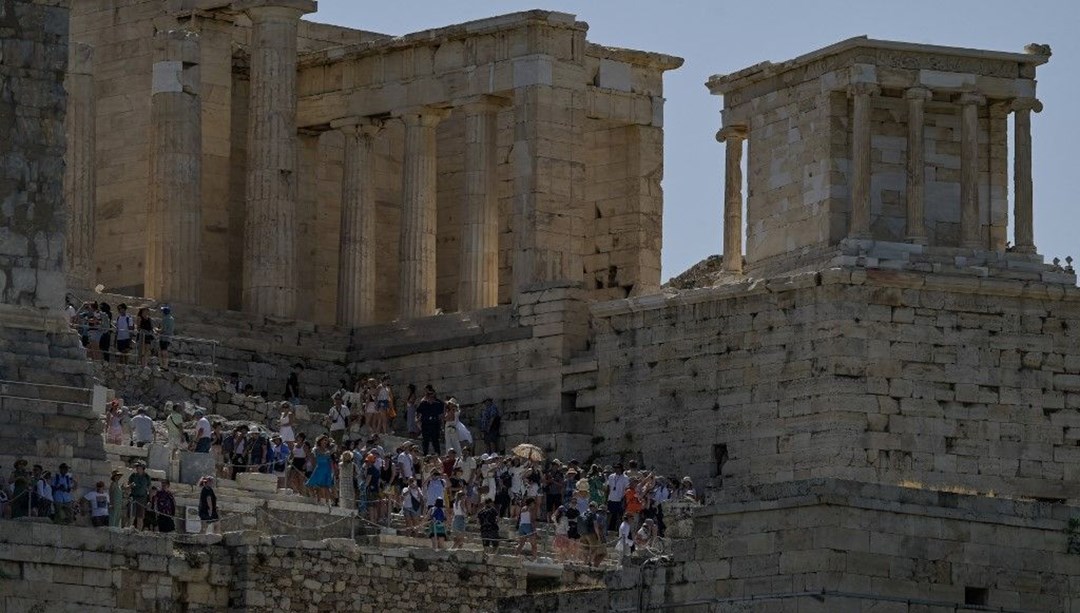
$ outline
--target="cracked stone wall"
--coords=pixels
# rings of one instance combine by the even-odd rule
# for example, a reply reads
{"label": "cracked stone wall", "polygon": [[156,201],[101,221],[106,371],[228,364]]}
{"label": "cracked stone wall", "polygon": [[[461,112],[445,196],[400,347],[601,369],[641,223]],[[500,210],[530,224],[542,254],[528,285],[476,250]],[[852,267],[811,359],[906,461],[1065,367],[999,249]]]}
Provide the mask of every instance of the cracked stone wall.
{"label": "cracked stone wall", "polygon": [[63,190],[64,123],[66,99],[63,83],[67,62],[68,12],[63,0],[5,0],[0,6],[0,38],[3,42],[0,54],[0,302],[36,307],[61,306],[66,286],[62,270],[64,217]]}

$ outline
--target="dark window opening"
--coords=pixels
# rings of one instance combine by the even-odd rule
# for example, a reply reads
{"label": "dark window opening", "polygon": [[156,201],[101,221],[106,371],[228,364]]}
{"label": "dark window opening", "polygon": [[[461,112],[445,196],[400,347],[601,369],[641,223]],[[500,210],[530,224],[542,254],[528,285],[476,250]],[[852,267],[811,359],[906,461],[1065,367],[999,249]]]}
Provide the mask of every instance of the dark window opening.
{"label": "dark window opening", "polygon": [[722,469],[729,459],[729,455],[726,444],[714,444],[713,447],[714,471],[713,477],[722,477]]}
{"label": "dark window opening", "polygon": [[965,587],[965,605],[988,606],[988,588],[969,587]]}

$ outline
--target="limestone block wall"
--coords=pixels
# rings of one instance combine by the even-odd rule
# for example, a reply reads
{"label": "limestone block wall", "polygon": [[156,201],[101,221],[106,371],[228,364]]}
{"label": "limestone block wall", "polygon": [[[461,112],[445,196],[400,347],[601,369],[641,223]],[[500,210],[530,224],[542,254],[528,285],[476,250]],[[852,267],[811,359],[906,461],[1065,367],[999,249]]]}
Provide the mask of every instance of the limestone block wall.
{"label": "limestone block wall", "polygon": [[1076,451],[1080,422],[1080,361],[1074,352],[1080,321],[1080,291],[1075,286],[912,273],[834,269],[821,272],[685,293],[676,298],[605,303],[593,306],[597,369],[594,452],[603,457],[639,455],[663,472],[679,470],[726,487],[818,477],[844,477],[872,483],[912,482],[937,487],[962,487],[978,492],[1076,501],[1080,496],[1075,481],[1080,464]]}
{"label": "limestone block wall", "polygon": [[676,565],[646,574],[645,583],[667,585],[660,602],[688,602],[707,594],[717,597],[713,611],[885,611],[943,613],[956,610],[985,610],[971,604],[1006,610],[1066,611],[1077,606],[1075,585],[1080,573],[1080,557],[1068,552],[1067,524],[1080,510],[1066,505],[1013,501],[960,494],[864,484],[839,480],[814,480],[722,493],[716,504],[705,507],[695,518],[695,538],[676,554]]}
{"label": "limestone block wall", "polygon": [[3,102],[0,106],[0,132],[5,135],[0,143],[0,303],[56,308],[62,307],[65,290],[63,233],[66,223],[64,196],[65,111],[67,102],[64,79],[68,58],[68,11],[62,2],[11,1],[7,3],[0,19],[0,37],[6,42],[0,60],[0,80],[4,85]]}
{"label": "limestone block wall", "polygon": [[51,611],[175,611],[177,607],[194,612],[273,607],[286,611],[305,611],[314,606],[327,611],[352,611],[367,607],[391,610],[451,611],[497,611],[502,597],[518,600],[544,590],[594,590],[605,585],[602,572],[581,570],[540,576],[530,570],[521,557],[487,556],[477,552],[436,552],[429,549],[389,549],[358,545],[347,539],[304,541],[291,536],[261,537],[256,533],[236,532],[223,536],[168,536],[144,535],[100,529],[0,521],[0,596],[0,604],[6,612],[21,613],[46,607]]}

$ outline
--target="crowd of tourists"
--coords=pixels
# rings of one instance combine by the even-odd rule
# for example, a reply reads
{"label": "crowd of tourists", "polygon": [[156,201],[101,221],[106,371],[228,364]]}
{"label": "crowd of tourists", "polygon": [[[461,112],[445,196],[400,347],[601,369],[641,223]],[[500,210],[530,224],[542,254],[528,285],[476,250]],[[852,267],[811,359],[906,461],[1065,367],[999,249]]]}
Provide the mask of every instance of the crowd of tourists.
{"label": "crowd of tourists", "polygon": [[125,480],[121,471],[113,470],[108,483],[100,480],[81,492],[78,478],[71,473],[66,463],[61,463],[54,473],[37,464],[30,466],[25,459],[15,461],[12,472],[0,474],[0,517],[11,519],[30,517],[48,518],[59,524],[73,523],[79,516],[87,515],[93,527],[133,527],[138,530],[172,532],[176,530],[176,503],[168,480],[160,480],[155,486],[143,462],[137,462]]}
{"label": "crowd of tourists", "polygon": [[120,363],[130,363],[134,352],[139,366],[149,366],[151,357],[157,355],[160,369],[169,370],[169,350],[175,335],[175,320],[170,305],[162,305],[160,321],[156,325],[148,308],[139,308],[133,316],[125,303],[119,303],[115,315],[110,304],[103,301],[85,301],[77,308],[69,301],[65,309],[70,325],[79,335],[89,359],[109,362],[115,360]]}

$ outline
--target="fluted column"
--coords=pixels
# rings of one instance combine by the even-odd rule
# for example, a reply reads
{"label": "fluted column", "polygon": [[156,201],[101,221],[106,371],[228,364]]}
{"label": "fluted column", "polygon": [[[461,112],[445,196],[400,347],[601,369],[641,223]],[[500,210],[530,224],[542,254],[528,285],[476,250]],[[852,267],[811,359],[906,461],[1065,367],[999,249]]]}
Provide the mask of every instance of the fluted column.
{"label": "fluted column", "polygon": [[144,294],[160,301],[198,304],[200,294],[202,249],[201,176],[202,144],[199,59],[200,55],[199,34],[189,31],[161,31],[156,35],[152,83],[150,134],[150,180],[146,235],[146,253],[144,269]]}
{"label": "fluted column", "polygon": [[436,126],[448,113],[444,109],[420,108],[402,112],[400,116],[405,126],[403,174],[403,195],[400,240],[400,317],[407,319],[434,315],[436,306],[436,185],[437,171]]}
{"label": "fluted column", "polygon": [[298,163],[296,119],[297,32],[300,16],[315,10],[317,4],[311,0],[238,0],[232,7],[246,12],[252,22],[250,42],[250,85],[245,227],[245,271],[243,301],[245,311],[281,317],[294,317],[296,310],[298,279],[296,269],[296,232],[297,170]]}
{"label": "fluted column", "polygon": [[985,104],[985,96],[973,93],[963,93],[956,99],[961,108],[961,145],[960,149],[961,167],[960,171],[961,191],[961,246],[967,248],[982,248],[985,242],[980,236],[980,226],[978,180],[979,169],[978,124],[978,115],[979,105]]}
{"label": "fluted column", "polygon": [[1021,98],[1013,102],[1014,118],[1014,167],[1013,171],[1014,189],[1014,250],[1021,253],[1036,253],[1034,241],[1033,220],[1032,146],[1031,141],[1031,112],[1041,112],[1043,104],[1035,98]]}
{"label": "fluted column", "polygon": [[880,90],[876,84],[868,83],[857,83],[850,86],[849,93],[853,100],[852,153],[851,210],[849,237],[864,239],[871,237],[870,226],[871,150],[871,122],[872,96],[876,95]]}
{"label": "fluted column", "polygon": [[486,97],[463,105],[465,125],[465,193],[460,254],[458,300],[458,310],[466,311],[498,305],[498,238],[499,216],[497,195],[496,156],[497,112],[503,105],[496,100]]}
{"label": "fluted column", "polygon": [[345,140],[343,167],[341,212],[341,238],[339,260],[337,322],[339,326],[354,327],[373,323],[375,312],[376,209],[375,200],[375,159],[373,153],[374,139],[381,128],[381,122],[362,118],[352,118],[333,122],[331,126],[342,131]]}
{"label": "fluted column", "polygon": [[925,102],[933,97],[931,91],[922,87],[914,87],[904,92],[908,103],[907,165],[906,174],[906,213],[907,241],[917,244],[927,244],[927,233],[925,225],[924,193],[925,181],[925,157],[924,132]]}
{"label": "fluted column", "polygon": [[67,92],[66,137],[67,142],[64,184],[68,219],[66,230],[66,269],[70,286],[81,288],[92,288],[95,274],[94,248],[96,196],[95,152],[96,148],[96,112],[93,71],[93,48],[85,44],[71,43],[69,47],[69,60],[65,83]]}
{"label": "fluted column", "polygon": [[743,144],[748,134],[744,126],[728,126],[717,132],[717,140],[725,143],[725,186],[723,250],[723,269],[728,272],[739,273],[743,271],[743,177],[742,168]]}

